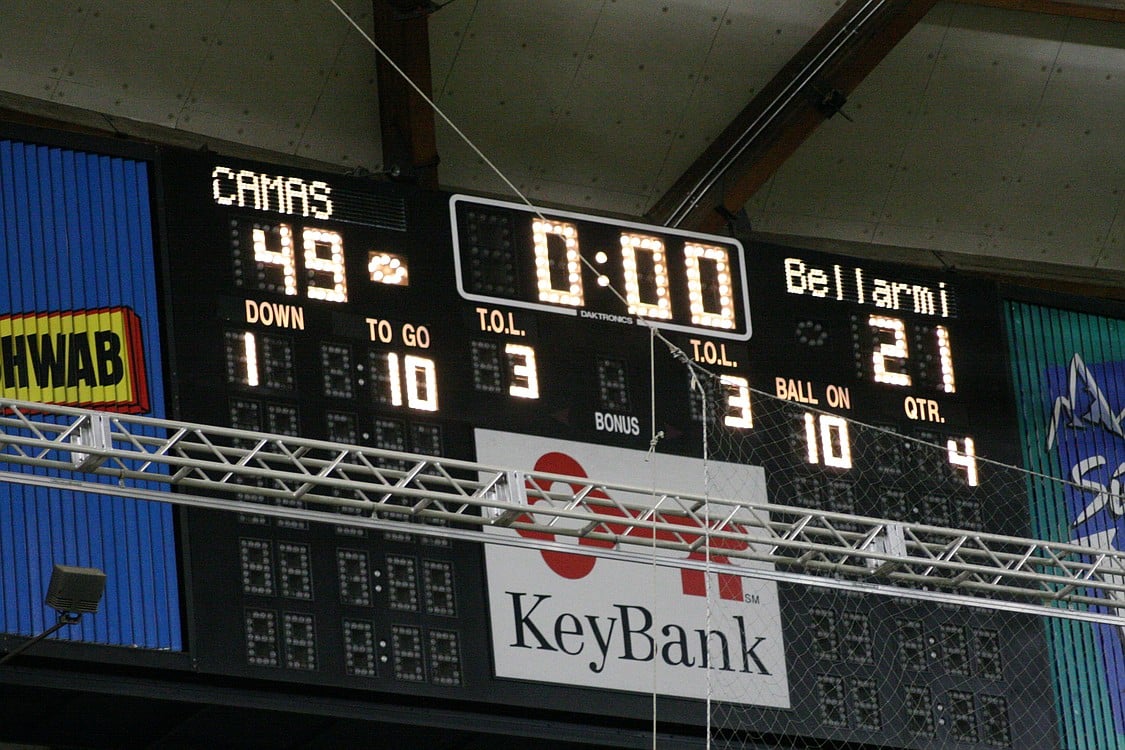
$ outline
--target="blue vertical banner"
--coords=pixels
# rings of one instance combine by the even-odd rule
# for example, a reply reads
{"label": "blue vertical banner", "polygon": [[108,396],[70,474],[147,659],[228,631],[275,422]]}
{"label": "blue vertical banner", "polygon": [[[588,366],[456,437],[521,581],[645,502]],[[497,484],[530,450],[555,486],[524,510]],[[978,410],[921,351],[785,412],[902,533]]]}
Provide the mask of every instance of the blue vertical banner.
{"label": "blue vertical banner", "polygon": [[[1029,490],[1034,535],[1042,539],[1075,543],[1098,549],[1125,547],[1125,320],[1010,301],[1007,311],[1025,462],[1030,470],[1065,482],[1030,477]],[[1061,722],[1060,731],[1066,748],[1125,749],[1125,633],[1121,628],[1060,620],[1048,623],[1053,672]]]}
{"label": "blue vertical banner", "polygon": [[[0,139],[0,340],[0,395],[8,398],[162,417],[165,404],[148,161]],[[165,650],[183,650],[178,567],[171,505],[20,484],[0,483],[0,632],[30,636],[53,624],[57,615],[43,603],[53,563],[100,568],[107,574],[106,591],[98,612],[61,631],[58,637],[95,643]],[[3,469],[50,474],[42,470],[3,465]]]}

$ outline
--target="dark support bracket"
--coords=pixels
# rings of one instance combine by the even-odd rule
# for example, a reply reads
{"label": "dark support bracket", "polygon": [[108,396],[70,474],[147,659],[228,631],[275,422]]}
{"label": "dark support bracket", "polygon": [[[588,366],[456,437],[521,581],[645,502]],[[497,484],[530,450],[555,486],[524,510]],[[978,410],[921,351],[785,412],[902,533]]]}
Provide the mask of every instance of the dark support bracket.
{"label": "dark support bracket", "polygon": [[831,119],[836,113],[842,113],[845,119],[852,119],[840,111],[847,102],[846,94],[834,88],[824,93],[823,93],[817,101],[817,109],[824,115],[825,119]]}

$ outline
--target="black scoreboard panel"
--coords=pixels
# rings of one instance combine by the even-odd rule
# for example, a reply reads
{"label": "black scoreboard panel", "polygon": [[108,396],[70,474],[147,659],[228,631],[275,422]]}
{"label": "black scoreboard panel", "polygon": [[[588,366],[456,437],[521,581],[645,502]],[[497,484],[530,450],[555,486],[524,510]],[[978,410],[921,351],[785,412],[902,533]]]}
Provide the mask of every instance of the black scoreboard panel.
{"label": "black scoreboard panel", "polygon": [[[518,205],[199,154],[167,151],[163,163],[173,413],[182,420],[471,460],[476,459],[473,429],[483,428],[602,446],[646,450],[652,429],[663,431],[658,452],[702,457],[703,427],[686,368],[659,343],[651,372],[649,322],[686,357],[725,376],[719,394],[725,412],[716,424],[743,448],[738,460],[764,467],[772,502],[1025,535],[1027,514],[1018,498],[999,508],[974,454],[1017,462],[997,300],[990,283],[780,247],[761,246],[561,212],[538,214]],[[652,714],[650,696],[494,677],[482,545],[413,534],[190,509],[182,515],[190,578],[189,649],[200,672],[359,691],[393,700],[433,698],[509,709],[555,707],[599,717],[641,722]],[[809,736],[927,748],[955,739],[967,747],[1049,747],[1055,745],[1047,667],[1034,681],[1014,675],[1043,656],[1042,634],[1032,625],[950,608],[852,595],[824,599],[814,590],[781,583],[779,593],[791,708],[745,707],[732,730],[775,727]],[[666,722],[702,726],[702,701],[662,698],[658,714]],[[957,656],[928,658],[914,647],[940,637],[977,666],[961,673]],[[894,434],[953,445],[947,454],[922,458]],[[751,388],[773,393],[788,403],[782,408],[758,409]],[[883,683],[887,667],[910,670],[914,687]],[[958,711],[990,720],[973,726],[945,721]],[[856,430],[852,419],[886,427],[892,434]],[[649,424],[652,402],[660,403],[657,425]]]}
{"label": "black scoreboard panel", "polygon": [[[171,153],[165,161],[172,319],[176,344],[176,411],[184,419],[244,429],[370,445],[412,453],[469,457],[471,421],[448,419],[446,401],[456,377],[458,322],[448,305],[428,305],[429,291],[449,284],[436,261],[444,217],[410,191],[369,189],[368,183],[332,178],[331,187],[319,178]],[[482,569],[477,546],[407,533],[387,533],[279,519],[249,512],[237,515],[190,511],[184,517],[192,566],[192,650],[201,671],[302,683],[380,689],[389,694],[466,695],[468,685],[478,690],[489,669],[483,639]],[[370,281],[380,269],[393,276],[409,262],[409,285]]]}
{"label": "black scoreboard panel", "polygon": [[[749,344],[751,379],[755,386],[790,402],[786,407],[755,413],[754,433],[790,435],[788,450],[759,446],[758,459],[766,467],[772,503],[1025,537],[1030,535],[1026,504],[1013,475],[975,458],[981,456],[1013,466],[1020,464],[997,294],[991,282],[785,247],[755,246],[747,261],[755,332]],[[1035,618],[858,594],[825,596],[822,589],[787,585],[781,587],[791,689],[810,734],[821,736],[832,726],[851,737],[893,737],[892,746],[1056,747],[1057,739],[1042,627]],[[949,447],[946,452],[924,448],[917,441]],[[791,648],[795,636],[805,647]]]}
{"label": "black scoreboard panel", "polygon": [[[842,497],[835,511],[1028,537],[1028,515],[1020,497],[998,494],[989,482],[997,474],[979,468],[976,455],[1014,466],[1020,462],[1013,436],[1015,422],[996,292],[992,284],[975,279],[788,248],[759,246],[749,257],[756,331],[748,349],[754,386],[796,405],[782,417],[794,421],[791,428],[765,424],[758,431],[789,433],[794,449],[769,460],[771,475],[785,479],[770,501],[801,506],[810,498],[833,493]],[[950,448],[945,452],[926,450],[911,439]],[[844,426],[835,415],[880,429]],[[926,505],[919,500],[928,493],[943,501]]]}

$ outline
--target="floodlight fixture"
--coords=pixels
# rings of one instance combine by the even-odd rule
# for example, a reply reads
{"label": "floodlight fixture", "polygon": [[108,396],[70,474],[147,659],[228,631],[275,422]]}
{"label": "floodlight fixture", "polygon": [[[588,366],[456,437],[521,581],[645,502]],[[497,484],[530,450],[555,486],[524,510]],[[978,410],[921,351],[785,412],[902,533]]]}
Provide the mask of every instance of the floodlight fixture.
{"label": "floodlight fixture", "polygon": [[59,613],[58,621],[51,627],[0,658],[0,665],[6,663],[63,627],[79,622],[83,613],[96,613],[105,588],[106,574],[100,569],[62,565],[55,563],[44,602]]}
{"label": "floodlight fixture", "polygon": [[69,613],[83,614],[88,613],[96,613],[105,588],[106,574],[98,569],[55,564],[53,570],[45,600],[46,604],[62,614]]}

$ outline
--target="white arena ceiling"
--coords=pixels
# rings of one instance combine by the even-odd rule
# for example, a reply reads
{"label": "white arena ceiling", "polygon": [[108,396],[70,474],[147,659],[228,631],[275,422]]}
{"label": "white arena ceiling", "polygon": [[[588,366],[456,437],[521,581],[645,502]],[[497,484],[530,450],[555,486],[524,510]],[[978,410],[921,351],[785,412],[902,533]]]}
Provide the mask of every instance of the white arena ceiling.
{"label": "white arena ceiling", "polygon": [[[1034,276],[1073,288],[1125,296],[1125,3],[1117,1],[981,0],[937,3],[857,86],[838,115],[824,121],[749,197],[745,213],[757,235],[864,254]],[[427,17],[434,101],[524,196],[537,203],[633,217],[646,215],[728,124],[839,9],[844,0],[440,0],[446,4]],[[215,0],[209,2],[89,0],[0,1],[0,106],[10,118],[63,122],[163,141],[196,144],[351,170],[383,171],[375,50],[343,15],[372,31],[372,0]],[[439,116],[435,125],[441,187],[511,197],[512,191]]]}

